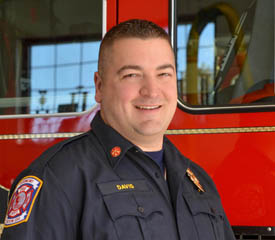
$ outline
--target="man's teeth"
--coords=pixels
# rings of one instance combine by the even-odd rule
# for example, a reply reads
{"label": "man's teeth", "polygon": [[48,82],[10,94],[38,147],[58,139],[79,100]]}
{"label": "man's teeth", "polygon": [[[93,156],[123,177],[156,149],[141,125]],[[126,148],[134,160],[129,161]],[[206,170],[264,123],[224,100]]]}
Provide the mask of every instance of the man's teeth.
{"label": "man's teeth", "polygon": [[151,110],[159,108],[161,106],[157,105],[159,106],[137,106],[137,108],[147,110]]}

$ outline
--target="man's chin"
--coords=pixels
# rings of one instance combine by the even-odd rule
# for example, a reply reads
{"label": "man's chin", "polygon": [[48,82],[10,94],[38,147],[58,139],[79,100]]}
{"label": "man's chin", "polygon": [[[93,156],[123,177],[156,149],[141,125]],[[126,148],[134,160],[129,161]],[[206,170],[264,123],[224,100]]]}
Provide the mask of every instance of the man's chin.
{"label": "man's chin", "polygon": [[148,123],[142,123],[137,129],[138,132],[145,137],[148,136],[148,137],[153,136],[157,136],[165,134],[166,128],[162,127],[160,123],[158,122],[150,123],[146,122]]}

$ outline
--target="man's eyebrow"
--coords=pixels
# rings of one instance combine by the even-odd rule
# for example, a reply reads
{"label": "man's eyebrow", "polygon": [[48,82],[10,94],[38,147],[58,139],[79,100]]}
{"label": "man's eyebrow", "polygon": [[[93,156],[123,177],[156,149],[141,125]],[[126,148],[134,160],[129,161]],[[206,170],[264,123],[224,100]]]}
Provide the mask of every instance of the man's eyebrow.
{"label": "man's eyebrow", "polygon": [[141,66],[135,65],[125,65],[121,67],[117,72],[117,74],[120,74],[122,71],[130,69],[131,70],[141,70],[142,69]]}
{"label": "man's eyebrow", "polygon": [[[117,74],[120,74],[122,71],[127,70],[142,70],[142,67],[138,65],[125,65],[121,67],[117,72]],[[157,70],[161,70],[165,69],[170,68],[174,71],[175,71],[175,69],[174,65],[170,64],[165,64],[161,65],[156,68]]]}
{"label": "man's eyebrow", "polygon": [[160,66],[159,67],[158,65],[157,70],[161,70],[165,69],[170,68],[175,71],[175,69],[174,65],[170,64],[165,64]]}

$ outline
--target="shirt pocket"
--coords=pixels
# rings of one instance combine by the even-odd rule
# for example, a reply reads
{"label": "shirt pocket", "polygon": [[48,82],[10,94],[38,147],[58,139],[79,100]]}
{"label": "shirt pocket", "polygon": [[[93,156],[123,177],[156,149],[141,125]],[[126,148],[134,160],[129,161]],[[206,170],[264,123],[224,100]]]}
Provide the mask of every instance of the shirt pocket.
{"label": "shirt pocket", "polygon": [[134,191],[135,190],[129,191],[114,192],[106,194],[103,194],[103,199],[106,207],[111,218],[114,223],[118,237],[118,239],[125,240],[136,240],[142,240],[140,239],[148,240],[152,240],[151,224],[158,225],[163,223],[163,218],[162,213],[158,204],[154,203],[154,193],[148,189],[147,190],[143,189],[143,191]]}
{"label": "shirt pocket", "polygon": [[199,238],[205,240],[214,240],[212,239],[220,240],[224,240],[224,213],[219,197],[210,196],[204,193],[200,195],[183,194],[183,196],[192,216]]}

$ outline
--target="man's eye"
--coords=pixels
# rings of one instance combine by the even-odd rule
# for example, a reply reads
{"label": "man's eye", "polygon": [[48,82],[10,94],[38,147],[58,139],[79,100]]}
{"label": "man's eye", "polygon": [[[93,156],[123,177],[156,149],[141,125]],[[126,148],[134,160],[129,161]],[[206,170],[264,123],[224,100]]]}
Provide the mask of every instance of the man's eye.
{"label": "man's eye", "polygon": [[138,76],[138,75],[134,73],[129,73],[131,74],[127,74],[122,77],[124,78],[134,78]]}
{"label": "man's eye", "polygon": [[162,77],[170,77],[172,75],[170,73],[164,72],[165,73],[160,73],[159,76]]}

